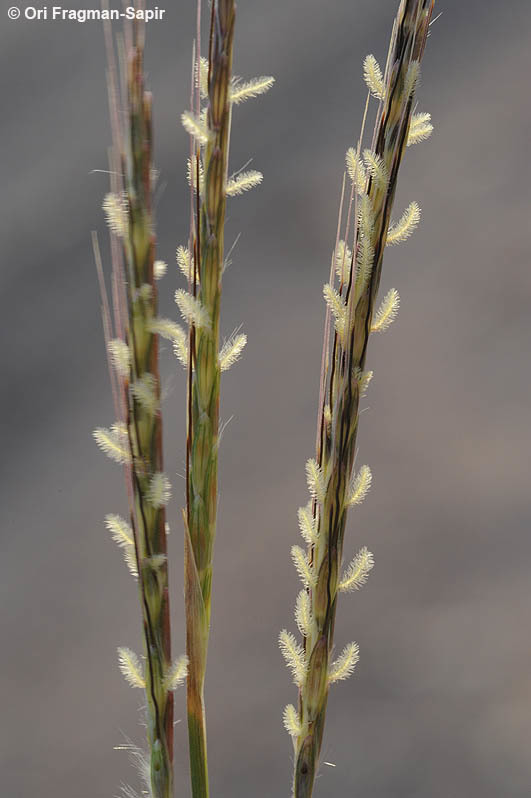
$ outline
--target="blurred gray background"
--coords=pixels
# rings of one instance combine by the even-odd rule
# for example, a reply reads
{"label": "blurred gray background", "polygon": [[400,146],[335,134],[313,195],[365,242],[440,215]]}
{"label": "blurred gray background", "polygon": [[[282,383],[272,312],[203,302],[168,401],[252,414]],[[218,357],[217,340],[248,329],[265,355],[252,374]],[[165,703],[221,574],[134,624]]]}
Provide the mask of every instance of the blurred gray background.
{"label": "blurred gray background", "polygon": [[[356,676],[332,690],[322,760],[317,796],[366,796],[372,798],[522,798],[531,794],[530,369],[529,167],[531,6],[528,0],[440,0],[425,57],[418,108],[431,111],[436,130],[431,139],[406,151],[394,215],[415,198],[424,210],[421,226],[411,241],[387,251],[382,288],[398,287],[403,301],[398,319],[389,332],[371,341],[368,366],[376,372],[362,414],[358,461],[374,469],[373,491],[349,521],[345,558],[366,543],[375,554],[376,566],[365,589],[340,601],[336,645],[357,639],[362,653]],[[100,205],[107,188],[106,151],[110,140],[101,24],[9,21],[10,0],[1,0],[2,190],[2,387],[1,725],[2,798],[105,798],[135,779],[125,753],[112,750],[127,736],[142,743],[141,695],[126,686],[116,666],[116,645],[141,649],[136,589],[102,523],[104,513],[126,510],[122,474],[94,445],[90,431],[113,420],[89,231],[98,229],[108,264],[107,238]],[[269,3],[239,0],[234,71],[246,77],[273,73],[278,81],[269,95],[235,109],[231,165],[236,170],[248,160],[265,175],[263,186],[229,204],[228,242],[242,233],[224,282],[223,327],[225,335],[241,323],[250,340],[244,358],[223,380],[223,418],[230,418],[221,453],[221,495],[207,692],[212,794],[220,798],[288,798],[293,750],[281,722],[282,708],[296,696],[275,641],[281,627],[295,630],[291,611],[299,586],[288,551],[298,540],[296,509],[307,500],[303,465],[313,450],[326,275],[334,239],[344,152],[357,139],[365,93],[360,70],[367,51],[383,62],[397,0],[292,0]],[[161,287],[162,313],[178,317],[171,297],[180,280],[174,265],[174,248],[187,238],[188,200],[184,171],[188,140],[178,121],[188,102],[195,2],[166,2],[166,20],[149,24],[146,65],[155,103],[156,162],[165,188],[158,200],[159,255],[171,265]],[[166,345],[164,354],[166,466],[174,487],[169,516],[175,654],[184,650],[180,508],[183,504],[185,376]],[[176,696],[176,795],[189,796],[183,689]]]}

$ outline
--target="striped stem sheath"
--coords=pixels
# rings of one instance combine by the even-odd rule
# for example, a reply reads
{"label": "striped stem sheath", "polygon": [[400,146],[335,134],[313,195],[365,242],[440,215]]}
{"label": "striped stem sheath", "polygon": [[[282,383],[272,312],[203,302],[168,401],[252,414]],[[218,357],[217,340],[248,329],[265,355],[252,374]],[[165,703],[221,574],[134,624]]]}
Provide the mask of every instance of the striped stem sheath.
{"label": "striped stem sheath", "polygon": [[220,388],[219,331],[226,195],[230,123],[230,94],[235,6],[233,0],[217,0],[212,5],[208,74],[208,108],[206,122],[208,137],[203,150],[204,188],[201,197],[197,191],[198,213],[197,231],[193,241],[193,294],[199,301],[209,321],[192,326],[190,342],[186,491],[187,501],[185,517],[185,580],[187,639],[187,654],[190,665],[187,683],[187,703],[192,791],[194,798],[203,798],[209,794],[204,689],[211,606],[212,564],[216,527]]}
{"label": "striped stem sheath", "polygon": [[[321,430],[316,462],[321,488],[314,491],[313,516],[315,527],[315,539],[310,546],[308,563],[313,575],[308,585],[309,613],[301,659],[304,663],[304,673],[299,682],[299,700],[294,737],[295,755],[293,798],[311,798],[324,729],[329,683],[344,676],[332,674],[330,660],[334,639],[334,628],[341,563],[359,416],[359,400],[362,387],[360,376],[363,372],[375,303],[380,281],[382,262],[399,168],[408,137],[414,93],[414,71],[422,57],[434,0],[402,0],[393,29],[386,72],[383,83],[383,98],[377,118],[373,146],[377,168],[370,170],[360,207],[356,207],[357,225],[349,276],[338,295],[345,306],[344,330],[334,335],[330,372],[326,379],[327,391],[321,414]],[[369,275],[360,276],[360,261],[367,243],[370,254]],[[362,231],[359,212],[365,212],[372,220]],[[357,658],[357,647],[351,650],[351,670]]]}

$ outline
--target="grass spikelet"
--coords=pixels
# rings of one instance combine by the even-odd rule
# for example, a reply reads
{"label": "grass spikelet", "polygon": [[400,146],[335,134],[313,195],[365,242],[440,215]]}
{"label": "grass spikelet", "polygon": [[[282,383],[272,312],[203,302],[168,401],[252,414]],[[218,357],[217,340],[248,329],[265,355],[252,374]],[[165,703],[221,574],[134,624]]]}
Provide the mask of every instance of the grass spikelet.
{"label": "grass spikelet", "polygon": [[152,334],[157,334],[166,339],[172,341],[176,341],[182,338],[187,339],[183,329],[178,324],[167,318],[162,317],[160,318],[152,319],[149,323],[149,329]]}
{"label": "grass spikelet", "polygon": [[205,145],[212,139],[212,133],[205,124],[203,120],[190,112],[184,112],[181,116],[181,122],[187,133],[195,139],[200,145]]}
{"label": "grass spikelet", "polygon": [[404,87],[404,93],[407,97],[411,97],[416,90],[418,83],[420,79],[420,61],[412,61],[410,64],[408,69]]}
{"label": "grass spikelet", "polygon": [[381,69],[374,55],[369,54],[364,58],[363,73],[365,82],[370,92],[378,99],[383,100],[384,96],[384,92],[383,77]]}
{"label": "grass spikelet", "polygon": [[306,473],[308,489],[312,497],[321,503],[324,499],[325,493],[325,488],[324,477],[321,469],[316,460],[311,457],[306,464]]}
{"label": "grass spikelet", "polygon": [[166,475],[159,471],[152,476],[147,492],[147,500],[152,507],[156,509],[159,509],[167,504],[171,495],[171,485]]}
{"label": "grass spikelet", "polygon": [[389,176],[388,170],[383,158],[378,155],[370,149],[365,149],[363,153],[363,157],[367,170],[377,185],[377,187],[383,190],[387,187]]}
{"label": "grass spikelet", "polygon": [[358,382],[360,399],[366,394],[373,377],[373,371],[371,370],[363,371],[359,369],[355,369],[355,376]]}
{"label": "grass spikelet", "polygon": [[340,336],[344,337],[346,333],[346,328],[348,319],[347,312],[347,308],[343,300],[336,289],[328,283],[323,286],[323,296],[334,317],[335,328]]}
{"label": "grass spikelet", "polygon": [[151,413],[155,413],[159,406],[159,402],[157,394],[157,387],[155,379],[151,373],[145,373],[143,376],[131,383],[131,390],[134,397],[144,409]]}
{"label": "grass spikelet", "polygon": [[356,190],[360,194],[364,194],[367,180],[367,174],[365,168],[357,150],[351,147],[347,150],[346,157],[346,165],[349,176]]}
{"label": "grass spikelet", "polygon": [[312,502],[310,502],[304,507],[299,508],[298,515],[299,529],[304,540],[309,546],[317,542],[317,536],[316,523],[312,513]]}
{"label": "grass spikelet", "polygon": [[374,558],[371,552],[365,547],[363,547],[349,565],[346,571],[343,575],[339,584],[338,589],[343,592],[349,592],[360,589],[366,583],[369,573],[374,566]]}
{"label": "grass spikelet", "polygon": [[191,258],[189,249],[181,245],[176,249],[176,258],[178,266],[181,272],[186,279],[190,279],[191,275]]}
{"label": "grass spikelet", "polygon": [[211,324],[209,314],[199,299],[183,289],[177,289],[175,293],[175,301],[178,306],[182,316],[188,323],[197,327],[209,328]]}
{"label": "grass spikelet", "polygon": [[106,220],[109,228],[114,234],[120,237],[126,237],[128,229],[127,203],[123,196],[110,192],[105,197],[102,206],[106,216]]}
{"label": "grass spikelet", "polygon": [[138,657],[131,649],[124,647],[118,647],[118,662],[120,671],[130,686],[137,688],[145,688],[145,681],[142,672],[142,666]]}
{"label": "grass spikelet", "polygon": [[371,326],[371,332],[381,332],[386,330],[396,318],[400,303],[399,295],[397,289],[390,289],[382,301],[373,319]]}
{"label": "grass spikelet", "polygon": [[208,72],[209,68],[208,59],[201,56],[198,60],[198,68],[196,65],[196,83],[200,90],[200,96],[203,100],[208,97]]}
{"label": "grass spikelet", "polygon": [[[201,159],[197,159],[193,165],[190,158],[187,159],[187,181],[189,185],[195,193],[197,190],[197,181],[199,184],[199,191],[201,195],[204,190],[204,170]],[[197,172],[199,172],[198,177],[198,182],[197,179]]]}
{"label": "grass spikelet", "polygon": [[109,514],[105,516],[105,526],[110,532],[113,540],[121,547],[134,545],[134,540],[131,526],[120,515],[114,514]]}
{"label": "grass spikelet", "polygon": [[184,654],[172,663],[172,665],[165,677],[165,685],[168,690],[172,691],[177,689],[184,681],[187,675],[188,665],[188,659]]}
{"label": "grass spikelet", "polygon": [[353,672],[359,660],[359,647],[354,641],[346,646],[341,654],[335,662],[330,666],[328,679],[330,684],[348,678]]}
{"label": "grass spikelet", "polygon": [[263,181],[263,175],[261,172],[254,170],[250,170],[231,177],[228,181],[226,187],[226,195],[230,197],[240,195],[258,185]]}
{"label": "grass spikelet", "polygon": [[372,472],[368,465],[362,465],[359,470],[351,482],[349,489],[347,502],[348,506],[360,505],[366,497],[372,485]]}
{"label": "grass spikelet", "polygon": [[128,377],[130,370],[131,360],[129,348],[125,342],[118,338],[108,341],[108,350],[113,368],[114,368],[119,376],[124,377]]}
{"label": "grass spikelet", "polygon": [[295,708],[292,704],[288,704],[284,709],[283,716],[283,723],[286,730],[291,737],[298,737],[301,732],[301,726],[298,714]]}
{"label": "grass spikelet", "polygon": [[156,260],[153,265],[153,272],[155,280],[160,280],[166,275],[167,271],[167,263],[161,260]]}
{"label": "grass spikelet", "polygon": [[301,686],[304,680],[306,673],[306,666],[304,652],[303,648],[297,643],[293,635],[285,630],[281,630],[279,637],[279,646],[287,666],[291,670],[295,684]]}
{"label": "grass spikelet", "polygon": [[270,76],[261,76],[242,83],[237,81],[232,82],[230,90],[230,100],[232,104],[236,105],[241,103],[248,99],[256,97],[267,92],[272,87],[275,82],[275,78]]}
{"label": "grass spikelet", "polygon": [[231,336],[224,344],[219,354],[220,371],[222,372],[226,371],[235,363],[239,360],[247,341],[247,336],[242,333]]}
{"label": "grass spikelet", "polygon": [[293,562],[302,582],[306,586],[312,586],[315,582],[315,576],[307,556],[303,549],[297,545],[291,547],[291,553]]}
{"label": "grass spikelet", "polygon": [[431,114],[426,112],[418,113],[413,115],[410,126],[407,142],[408,147],[421,141],[428,139],[433,131],[433,126],[431,122]]}
{"label": "grass spikelet", "polygon": [[115,424],[108,428],[96,428],[93,433],[93,436],[100,449],[112,460],[120,464],[128,464],[131,460],[127,431],[123,424]]}
{"label": "grass spikelet", "polygon": [[421,212],[420,206],[415,202],[410,203],[397,223],[389,228],[387,235],[386,244],[391,245],[403,242],[411,236],[420,222]]}
{"label": "grass spikelet", "polygon": [[337,275],[341,284],[347,284],[349,279],[352,257],[352,253],[350,249],[343,240],[340,240],[337,246],[335,256],[335,266]]}
{"label": "grass spikelet", "polygon": [[300,634],[304,637],[308,637],[310,633],[312,624],[310,597],[306,589],[300,591],[297,597],[295,611],[295,618]]}
{"label": "grass spikelet", "polygon": [[189,353],[187,339],[186,335],[182,329],[178,327],[179,331],[173,340],[173,350],[175,355],[181,364],[186,368],[188,367]]}

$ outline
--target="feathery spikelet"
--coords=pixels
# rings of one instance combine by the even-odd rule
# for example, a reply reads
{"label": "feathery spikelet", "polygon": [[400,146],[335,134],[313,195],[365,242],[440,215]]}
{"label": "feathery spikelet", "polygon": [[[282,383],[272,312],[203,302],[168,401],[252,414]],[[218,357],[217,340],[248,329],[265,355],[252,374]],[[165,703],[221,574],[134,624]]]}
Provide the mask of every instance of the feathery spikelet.
{"label": "feathery spikelet", "polygon": [[341,337],[345,336],[348,317],[347,307],[336,289],[328,283],[323,286],[323,296],[334,317],[335,329]]}
{"label": "feathery spikelet", "polygon": [[310,597],[306,589],[302,589],[297,596],[295,611],[295,620],[302,637],[308,637],[312,627],[311,606]]}
{"label": "feathery spikelet", "polygon": [[250,171],[243,172],[230,178],[227,182],[226,189],[226,195],[232,197],[243,193],[260,184],[263,179],[263,175],[261,172],[254,170],[248,170]]}
{"label": "feathery spikelet", "polygon": [[320,467],[314,458],[309,458],[305,466],[308,489],[311,496],[321,503],[323,502],[325,494],[325,485],[323,473]]}
{"label": "feathery spikelet", "polygon": [[404,90],[404,94],[409,98],[416,90],[417,86],[420,79],[420,65],[419,61],[412,61],[409,66],[405,82]]}
{"label": "feathery spikelet", "polygon": [[188,111],[181,114],[181,122],[187,133],[195,139],[199,144],[204,145],[208,143],[212,136],[211,132],[206,125],[203,118],[199,117]]}
{"label": "feathery spikelet", "polygon": [[306,666],[304,652],[302,648],[296,641],[293,635],[284,629],[279,633],[279,644],[281,652],[289,669],[292,671],[294,683],[300,686],[303,684],[306,673]]}
{"label": "feathery spikelet", "polygon": [[175,355],[180,362],[184,367],[188,367],[188,362],[189,352],[187,340],[186,336],[183,330],[179,327],[179,332],[177,336],[173,339],[173,350]]}
{"label": "feathery spikelet", "polygon": [[378,99],[382,100],[384,96],[383,75],[380,67],[377,61],[373,55],[369,54],[364,58],[363,68],[364,80],[370,92]]}
{"label": "feathery spikelet", "polygon": [[220,370],[225,371],[227,370],[240,359],[243,350],[247,342],[247,336],[242,333],[231,336],[221,349],[219,356]]}
{"label": "feathery spikelet", "polygon": [[[197,191],[197,179],[197,164],[195,160],[192,166],[192,162],[189,157],[187,160],[187,180],[188,184],[192,187],[194,191]],[[202,196],[204,187],[204,170],[203,165],[201,159],[199,159],[199,191]]]}
{"label": "feathery spikelet", "polygon": [[126,426],[120,423],[115,423],[110,428],[96,428],[93,433],[93,436],[100,449],[111,459],[120,464],[127,464],[131,462],[131,458],[127,431]]}
{"label": "feathery spikelet", "polygon": [[368,465],[363,465],[359,470],[351,482],[349,489],[347,503],[348,506],[358,505],[362,503],[369,491],[372,483],[372,472]]}
{"label": "feathery spikelet", "polygon": [[152,476],[147,493],[147,499],[150,505],[156,509],[158,509],[166,505],[171,495],[171,485],[166,475],[162,472],[157,472]]}
{"label": "feathery spikelet", "polygon": [[330,684],[347,678],[352,674],[359,659],[359,647],[354,641],[346,646],[341,654],[335,662],[330,666],[328,678]]}
{"label": "feathery spikelet", "polygon": [[156,260],[153,265],[153,269],[154,279],[158,280],[162,278],[166,275],[167,269],[167,263],[161,260]]}
{"label": "feathery spikelet", "polygon": [[359,389],[359,393],[360,397],[364,397],[373,378],[373,371],[369,370],[365,371],[361,371],[358,367],[355,370],[355,376],[358,381]]}
{"label": "feathery spikelet", "polygon": [[103,202],[102,207],[105,213],[108,227],[114,234],[120,237],[125,237],[128,230],[128,225],[127,202],[125,197],[112,193],[107,193]]}
{"label": "feathery spikelet", "polygon": [[138,577],[138,569],[137,562],[136,553],[134,545],[123,547],[123,554],[124,560],[129,571],[135,579]]}
{"label": "feathery spikelet", "polygon": [[408,147],[421,141],[428,139],[433,131],[433,126],[431,123],[431,114],[426,112],[422,113],[418,113],[413,115],[411,120],[407,142]]}
{"label": "feathery spikelet", "polygon": [[399,295],[396,289],[390,289],[382,301],[372,321],[371,328],[371,332],[381,332],[386,330],[395,319],[398,312],[400,301]]}
{"label": "feathery spikelet", "polygon": [[177,289],[175,293],[175,300],[184,319],[191,325],[198,327],[210,328],[210,320],[209,315],[199,299],[183,289]]}
{"label": "feathery spikelet", "polygon": [[157,394],[156,382],[154,376],[147,371],[142,377],[132,383],[131,390],[134,397],[144,409],[151,413],[155,413],[159,404]]}
{"label": "feathery spikelet", "polygon": [[137,688],[145,688],[145,681],[142,672],[142,667],[138,656],[130,649],[126,647],[118,647],[118,659],[119,669],[130,686]]}
{"label": "feathery spikelet", "polygon": [[108,341],[108,350],[113,368],[122,377],[128,377],[130,372],[131,358],[129,347],[124,341],[118,338]]}
{"label": "feathery spikelet", "polygon": [[305,586],[313,586],[315,583],[315,576],[306,553],[301,547],[294,545],[291,549],[291,554],[293,562],[301,580]]}
{"label": "feathery spikelet", "polygon": [[335,254],[335,263],[336,273],[341,284],[345,284],[348,283],[352,258],[352,253],[350,249],[343,240],[339,240]]}
{"label": "feathery spikelet", "polygon": [[166,689],[171,690],[177,689],[184,681],[186,677],[188,668],[188,659],[186,655],[182,655],[172,663],[172,665],[165,677],[164,682]]}
{"label": "feathery spikelet", "polygon": [[360,194],[364,194],[367,178],[367,174],[365,168],[357,150],[351,147],[347,150],[346,157],[346,165],[349,176],[357,192]]}
{"label": "feathery spikelet", "polygon": [[261,76],[242,83],[234,80],[230,89],[230,100],[232,104],[239,104],[250,98],[266,93],[272,87],[275,82],[275,78],[270,76]]}
{"label": "feathery spikelet", "polygon": [[105,516],[104,522],[106,527],[110,532],[112,538],[120,547],[133,546],[134,542],[132,530],[130,524],[125,521],[120,515],[114,514],[109,514]]}
{"label": "feathery spikelet", "polygon": [[191,258],[189,249],[181,245],[176,249],[176,258],[178,266],[181,272],[186,279],[189,279],[191,275]]}
{"label": "feathery spikelet", "polygon": [[195,72],[196,82],[200,90],[200,95],[202,99],[208,98],[208,74],[209,68],[208,59],[204,57],[200,57],[199,62],[196,66]]}
{"label": "feathery spikelet", "polygon": [[157,334],[166,339],[172,341],[176,341],[182,337],[186,337],[184,331],[178,324],[167,318],[162,317],[160,318],[151,319],[149,323],[149,331],[154,334]]}
{"label": "feathery spikelet", "polygon": [[421,215],[421,211],[420,206],[415,202],[410,203],[397,223],[389,228],[387,235],[386,244],[391,245],[399,243],[410,237],[417,227],[419,223]]}
{"label": "feathery spikelet", "polygon": [[360,589],[366,583],[368,576],[374,565],[374,558],[371,552],[365,547],[363,547],[349,565],[346,571],[339,582],[338,589],[343,592],[348,592]]}
{"label": "feathery spikelet", "polygon": [[314,545],[317,541],[317,525],[312,513],[312,502],[310,502],[304,507],[299,508],[298,513],[298,519],[300,531],[303,538],[308,545]]}
{"label": "feathery spikelet", "polygon": [[301,726],[298,714],[295,708],[292,704],[288,704],[285,708],[283,714],[283,723],[286,730],[291,737],[298,737],[301,732]]}
{"label": "feathery spikelet", "polygon": [[363,158],[368,171],[378,187],[382,189],[385,189],[388,183],[389,177],[388,171],[383,159],[371,150],[367,148],[363,153]]}

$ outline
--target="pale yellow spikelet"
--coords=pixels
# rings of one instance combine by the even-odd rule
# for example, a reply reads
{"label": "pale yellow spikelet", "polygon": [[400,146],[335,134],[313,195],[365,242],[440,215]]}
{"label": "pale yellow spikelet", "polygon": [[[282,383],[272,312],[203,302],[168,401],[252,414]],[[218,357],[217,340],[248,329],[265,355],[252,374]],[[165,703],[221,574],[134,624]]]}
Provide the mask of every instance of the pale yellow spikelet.
{"label": "pale yellow spikelet", "polygon": [[254,170],[250,170],[233,176],[227,181],[226,190],[226,195],[232,197],[243,193],[260,184],[263,179],[263,175],[261,172]]}
{"label": "pale yellow spikelet", "polygon": [[167,263],[161,260],[156,260],[153,265],[153,275],[155,280],[159,280],[165,276],[167,271]]}
{"label": "pale yellow spikelet", "polygon": [[199,299],[183,289],[177,289],[175,293],[175,300],[184,319],[190,324],[199,327],[210,328],[210,318],[208,312]]}
{"label": "pale yellow spikelet", "polygon": [[150,505],[156,509],[158,509],[166,505],[171,495],[171,485],[166,475],[161,472],[156,472],[151,478],[148,489],[146,498]]}
{"label": "pale yellow spikelet", "polygon": [[279,633],[279,644],[281,652],[289,669],[292,671],[294,683],[300,686],[303,684],[306,673],[306,667],[304,651],[300,645],[296,641],[293,635],[284,629]]}
{"label": "pale yellow spikelet", "polygon": [[313,586],[315,583],[315,576],[305,551],[300,546],[292,546],[291,550],[291,554],[293,562],[301,580],[305,586]]}
{"label": "pale yellow spikelet", "polygon": [[374,55],[370,54],[365,57],[363,65],[364,80],[370,92],[378,99],[383,99],[384,93],[383,77],[381,69]]}
{"label": "pale yellow spikelet", "polygon": [[127,464],[131,462],[130,451],[127,430],[124,424],[117,423],[108,428],[96,428],[93,433],[93,436],[100,449],[111,459],[118,463]]}
{"label": "pale yellow spikelet", "polygon": [[200,90],[200,95],[202,99],[208,98],[208,76],[209,66],[208,59],[204,57],[200,57],[199,62],[196,66],[195,72],[196,82]]}
{"label": "pale yellow spikelet", "polygon": [[157,393],[157,384],[154,376],[150,373],[146,372],[138,379],[133,382],[131,386],[131,390],[134,397],[143,408],[148,412],[153,413],[157,411],[159,404]]}
{"label": "pale yellow spikelet", "polygon": [[371,150],[366,148],[363,153],[363,159],[369,173],[377,186],[381,189],[385,189],[388,183],[389,177],[388,171],[383,159]]}
{"label": "pale yellow spikelet", "polygon": [[367,174],[365,168],[357,150],[351,147],[347,150],[346,157],[346,165],[349,176],[357,192],[360,194],[364,194],[367,178]]}
{"label": "pale yellow spikelet", "polygon": [[159,335],[167,340],[174,341],[185,335],[184,331],[178,324],[167,318],[159,317],[150,320],[148,328],[151,333]]}
{"label": "pale yellow spikelet", "polygon": [[370,197],[367,195],[363,195],[360,202],[359,215],[359,225],[360,233],[363,238],[369,239],[373,232],[374,228],[374,211]]}
{"label": "pale yellow spikelet", "polygon": [[117,338],[109,341],[108,344],[108,349],[112,365],[116,372],[122,377],[129,377],[131,358],[129,347],[123,340]]}
{"label": "pale yellow spikelet", "polygon": [[106,215],[107,224],[110,230],[118,236],[125,237],[128,230],[128,225],[127,202],[124,196],[113,193],[107,193],[103,202],[102,207]]}
{"label": "pale yellow spikelet", "polygon": [[400,298],[397,289],[390,289],[382,301],[372,321],[371,328],[371,332],[378,332],[385,331],[395,319],[397,315],[400,303]]}
{"label": "pale yellow spikelet", "polygon": [[389,228],[387,235],[386,245],[391,245],[399,243],[410,237],[417,227],[420,221],[421,213],[420,207],[417,202],[412,202],[407,207],[398,222]]}
{"label": "pale yellow spikelet", "polygon": [[374,565],[374,558],[371,552],[365,547],[363,547],[349,565],[346,571],[343,575],[338,586],[339,590],[343,592],[348,592],[359,589],[366,583],[368,576]]}
{"label": "pale yellow spikelet", "polygon": [[179,269],[186,279],[190,279],[191,275],[191,259],[190,252],[188,248],[181,245],[177,247],[176,254],[176,258]]}
{"label": "pale yellow spikelet", "polygon": [[142,666],[139,657],[130,649],[126,647],[118,647],[118,660],[119,668],[125,679],[132,687],[139,688],[145,688],[145,681],[142,672]]}
{"label": "pale yellow spikelet", "polygon": [[172,663],[172,664],[164,679],[164,685],[168,691],[176,690],[184,681],[187,675],[188,667],[188,659],[186,655],[182,655]]}
{"label": "pale yellow spikelet", "polygon": [[123,547],[123,554],[124,560],[129,571],[135,578],[138,577],[138,569],[137,562],[136,553],[134,545],[132,545]]}
{"label": "pale yellow spikelet", "polygon": [[295,620],[302,636],[307,637],[309,636],[312,626],[311,602],[308,590],[304,589],[299,592],[297,597],[295,609]]}
{"label": "pale yellow spikelet", "polygon": [[208,143],[212,136],[212,132],[208,128],[205,122],[205,117],[198,117],[189,111],[185,111],[181,116],[181,119],[183,126],[189,135],[194,137],[197,142],[203,145]]}
{"label": "pale yellow spikelet", "polygon": [[283,723],[286,730],[291,737],[298,737],[301,732],[301,725],[298,713],[292,704],[288,704],[284,709],[283,716]]}
{"label": "pale yellow spikelet", "polygon": [[352,258],[352,253],[350,249],[342,239],[338,243],[335,254],[335,263],[336,273],[341,283],[344,284],[348,283]]}
{"label": "pale yellow spikelet", "polygon": [[228,339],[221,348],[219,355],[219,362],[221,371],[226,371],[235,363],[239,360],[247,341],[247,336],[243,333],[235,334]]}
{"label": "pale yellow spikelet", "polygon": [[309,545],[314,545],[317,541],[317,526],[312,511],[312,502],[310,502],[304,507],[299,508],[298,515],[299,528],[304,541]]}
{"label": "pale yellow spikelet", "polygon": [[200,158],[198,164],[194,159],[193,165],[189,157],[187,160],[187,180],[189,185],[196,191],[197,175],[198,167],[199,169],[199,190],[201,196],[204,191],[204,167]]}
{"label": "pale yellow spikelet", "polygon": [[355,376],[358,381],[360,397],[364,397],[373,378],[373,370],[361,371],[358,367],[355,370]]}
{"label": "pale yellow spikelet", "polygon": [[106,528],[110,531],[112,539],[121,547],[130,546],[134,545],[134,541],[132,529],[129,523],[118,514],[106,514],[104,521]]}
{"label": "pale yellow spikelet", "polygon": [[323,503],[325,495],[325,482],[322,470],[314,458],[310,458],[307,462],[305,467],[308,487],[311,496],[321,503]]}
{"label": "pale yellow spikelet", "polygon": [[173,343],[173,350],[175,355],[180,362],[185,368],[188,366],[188,362],[189,352],[187,338],[183,330],[180,327],[178,336],[174,338]]}
{"label": "pale yellow spikelet", "polygon": [[143,283],[137,290],[138,297],[146,303],[151,302],[153,294],[153,286],[148,283]]}
{"label": "pale yellow spikelet", "polygon": [[418,85],[420,78],[420,61],[412,61],[409,66],[405,81],[404,90],[405,96],[410,97],[414,93]]}
{"label": "pale yellow spikelet", "polygon": [[269,76],[261,76],[242,83],[234,80],[230,89],[230,101],[234,104],[239,104],[247,99],[252,98],[265,93],[273,86],[276,78]]}
{"label": "pale yellow spikelet", "polygon": [[359,659],[359,647],[354,641],[346,646],[341,654],[335,662],[331,666],[329,672],[329,683],[333,683],[347,678],[352,674]]}
{"label": "pale yellow spikelet", "polygon": [[348,320],[348,309],[338,292],[331,284],[328,283],[323,286],[323,296],[334,317],[334,322],[335,328],[339,335],[343,337],[346,331]]}
{"label": "pale yellow spikelet", "polygon": [[426,112],[413,114],[411,119],[407,142],[407,146],[410,146],[421,141],[428,139],[433,131],[433,126],[431,122],[431,114]]}
{"label": "pale yellow spikelet", "polygon": [[347,503],[348,506],[358,505],[362,503],[369,491],[372,483],[372,473],[370,467],[364,464],[353,478],[349,487]]}

